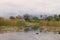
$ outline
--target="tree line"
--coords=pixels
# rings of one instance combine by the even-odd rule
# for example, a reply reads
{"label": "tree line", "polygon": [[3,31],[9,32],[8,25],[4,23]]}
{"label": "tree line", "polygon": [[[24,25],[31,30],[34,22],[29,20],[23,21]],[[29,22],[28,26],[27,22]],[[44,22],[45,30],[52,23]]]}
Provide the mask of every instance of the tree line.
{"label": "tree line", "polygon": [[[34,22],[42,20],[46,20],[50,21],[54,20],[55,21],[60,21],[60,15],[51,15],[53,16],[49,15],[51,16],[45,15],[40,15],[40,18],[36,16],[28,15],[30,14],[26,14],[22,16],[19,15],[14,17],[15,16],[10,16],[9,19],[15,19],[13,20],[17,19],[21,19],[19,20],[23,19],[25,21],[30,21],[28,22],[34,21]],[[0,17],[0,19],[5,19],[2,17]]]}
{"label": "tree line", "polygon": [[54,21],[60,21],[60,15],[55,15],[57,14],[53,15],[49,15],[51,16],[46,15],[42,15],[40,16],[42,20]]}

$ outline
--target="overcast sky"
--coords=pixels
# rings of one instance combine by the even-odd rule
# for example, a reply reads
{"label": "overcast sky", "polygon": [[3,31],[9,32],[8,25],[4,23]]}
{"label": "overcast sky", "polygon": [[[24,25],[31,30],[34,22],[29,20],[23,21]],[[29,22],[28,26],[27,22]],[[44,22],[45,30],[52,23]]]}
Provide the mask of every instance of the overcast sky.
{"label": "overcast sky", "polygon": [[0,0],[0,16],[11,16],[11,15],[15,16],[21,14],[19,15],[28,14],[26,13],[31,14],[36,14],[34,15],[39,14],[60,14],[60,0]]}

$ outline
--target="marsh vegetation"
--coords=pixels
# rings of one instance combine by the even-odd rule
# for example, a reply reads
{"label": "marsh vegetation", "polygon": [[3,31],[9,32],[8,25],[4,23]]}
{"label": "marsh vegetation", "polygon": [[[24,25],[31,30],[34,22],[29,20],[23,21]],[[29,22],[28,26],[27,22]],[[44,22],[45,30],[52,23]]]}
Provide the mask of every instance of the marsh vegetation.
{"label": "marsh vegetation", "polygon": [[[6,19],[6,18],[3,17],[0,17],[0,33],[4,33],[4,32],[11,32],[11,31],[16,31],[16,32],[19,32],[20,31],[21,32],[21,31],[24,31],[25,28],[27,32],[30,28],[33,28],[31,30],[33,29],[33,30],[37,30],[39,28],[41,30],[45,29],[46,28],[47,30],[46,31],[54,30],[54,31],[60,31],[59,29],[60,29],[60,15],[53,15],[54,16],[40,15],[40,18],[36,16],[32,16],[33,15],[26,14],[22,16],[19,15],[14,17],[14,16],[11,16],[10,17]],[[43,27],[44,26],[44,27]],[[58,28],[59,28],[59,29]]]}

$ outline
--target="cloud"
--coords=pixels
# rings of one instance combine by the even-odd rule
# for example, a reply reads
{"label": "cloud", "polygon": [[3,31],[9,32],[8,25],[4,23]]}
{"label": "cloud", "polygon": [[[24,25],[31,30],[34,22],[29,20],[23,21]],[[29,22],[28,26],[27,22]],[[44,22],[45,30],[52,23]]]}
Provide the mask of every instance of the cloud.
{"label": "cloud", "polygon": [[[44,15],[44,13],[48,14],[46,13],[53,14],[51,13],[56,14],[60,14],[60,0],[0,0],[0,16],[5,16],[9,15],[11,15],[10,14],[12,12],[13,14],[12,13],[11,16],[12,15],[15,14],[14,15],[18,15],[18,14],[22,15],[27,13],[31,14],[35,14],[38,13],[36,14],[41,14],[41,11]],[[37,13],[35,13],[35,12],[36,12]]]}

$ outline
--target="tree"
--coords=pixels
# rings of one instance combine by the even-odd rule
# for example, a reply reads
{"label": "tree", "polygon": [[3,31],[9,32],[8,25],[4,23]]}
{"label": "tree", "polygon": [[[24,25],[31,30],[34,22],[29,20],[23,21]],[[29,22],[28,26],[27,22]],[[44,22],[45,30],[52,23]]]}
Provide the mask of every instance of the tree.
{"label": "tree", "polygon": [[10,19],[15,19],[15,17],[11,16],[10,15]]}
{"label": "tree", "polygon": [[54,18],[57,18],[59,16],[55,15],[54,14]]}
{"label": "tree", "polygon": [[40,15],[41,20],[43,17],[43,15]]}
{"label": "tree", "polygon": [[49,21],[53,20],[53,16],[49,16],[45,19]]}
{"label": "tree", "polygon": [[15,19],[21,19],[23,18],[19,15],[15,17],[17,18]]}
{"label": "tree", "polygon": [[59,21],[60,19],[59,20],[60,15],[54,15],[54,20]]}
{"label": "tree", "polygon": [[58,15],[59,17],[60,19],[60,15]]}
{"label": "tree", "polygon": [[39,18],[35,16],[33,16],[33,20],[38,20]]}
{"label": "tree", "polygon": [[32,22],[39,22],[40,21],[38,17],[34,16],[31,18],[33,19]]}
{"label": "tree", "polygon": [[30,15],[29,14],[25,14],[23,17],[25,21],[30,21]]}

